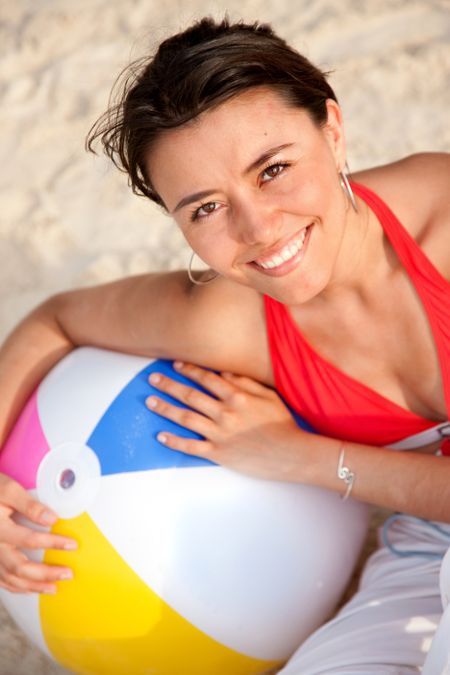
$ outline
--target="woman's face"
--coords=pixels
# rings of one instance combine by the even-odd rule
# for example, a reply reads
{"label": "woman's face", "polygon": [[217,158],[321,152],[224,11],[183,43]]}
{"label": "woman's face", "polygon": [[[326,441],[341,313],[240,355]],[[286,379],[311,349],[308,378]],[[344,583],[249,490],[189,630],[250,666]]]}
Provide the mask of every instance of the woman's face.
{"label": "woman's face", "polygon": [[338,173],[345,164],[345,149],[339,107],[332,101],[328,102],[328,123],[319,128],[304,110],[290,106],[278,93],[266,88],[258,88],[246,92],[205,113],[187,126],[167,132],[158,139],[148,159],[148,170],[155,188],[180,227],[193,250],[212,268],[222,275],[289,304],[302,303],[316,296],[332,282],[345,225],[348,205],[340,186]]}

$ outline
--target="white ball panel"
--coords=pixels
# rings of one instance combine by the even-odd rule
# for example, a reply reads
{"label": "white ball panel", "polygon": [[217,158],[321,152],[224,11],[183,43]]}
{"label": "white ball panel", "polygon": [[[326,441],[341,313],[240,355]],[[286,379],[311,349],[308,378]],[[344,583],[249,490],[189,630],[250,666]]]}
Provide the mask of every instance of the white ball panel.
{"label": "white ball panel", "polygon": [[48,649],[43,637],[40,621],[39,604],[39,594],[33,594],[28,595],[12,594],[0,589],[0,599],[13,619],[24,632],[31,641],[50,658],[53,658]]}
{"label": "white ball panel", "polygon": [[54,368],[40,385],[38,392],[38,409],[42,427],[50,447],[70,441],[86,442],[106,410],[121,391],[141,370],[151,363],[152,359],[113,352],[90,347],[83,347],[73,351]]}
{"label": "white ball panel", "polygon": [[[283,658],[295,649],[301,639],[325,619],[344,589],[367,530],[367,507],[352,501],[342,502],[337,495],[312,487],[255,480],[218,467],[132,473],[102,477],[98,498],[88,512],[105,536],[136,573],[164,600],[190,622],[221,643],[248,655],[263,659]],[[119,493],[121,497],[120,509],[110,509]],[[139,528],[130,527],[131,522],[140,522]]]}

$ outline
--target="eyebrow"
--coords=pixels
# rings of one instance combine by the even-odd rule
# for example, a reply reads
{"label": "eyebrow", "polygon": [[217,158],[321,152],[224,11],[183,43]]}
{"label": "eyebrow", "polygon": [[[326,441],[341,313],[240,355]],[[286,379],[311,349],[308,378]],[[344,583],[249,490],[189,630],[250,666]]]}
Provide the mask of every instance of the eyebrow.
{"label": "eyebrow", "polygon": [[245,175],[250,173],[256,169],[274,156],[282,150],[295,145],[292,143],[287,143],[280,145],[269,149],[263,153],[253,162],[245,169],[244,173]]}
{"label": "eyebrow", "polygon": [[173,213],[179,210],[183,207],[191,203],[205,198],[219,191],[215,189],[211,189],[209,190],[201,191],[187,196],[180,200],[180,201],[176,206],[173,211]]}
{"label": "eyebrow", "polygon": [[[288,143],[273,147],[265,151],[244,170],[243,174],[247,175],[266,162],[282,150],[292,146],[294,143]],[[189,204],[208,197],[217,192],[217,189],[209,189],[188,195],[180,200],[172,212],[174,213]]]}

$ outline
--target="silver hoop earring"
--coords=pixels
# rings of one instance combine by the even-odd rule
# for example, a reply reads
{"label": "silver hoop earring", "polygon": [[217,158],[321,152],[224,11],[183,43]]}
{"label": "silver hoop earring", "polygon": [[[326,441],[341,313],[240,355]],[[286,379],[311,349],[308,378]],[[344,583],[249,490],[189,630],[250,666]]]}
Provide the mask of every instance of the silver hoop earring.
{"label": "silver hoop earring", "polygon": [[345,195],[349,200],[355,212],[358,212],[358,210],[356,202],[353,191],[350,184],[344,171],[339,171],[340,183]]}
{"label": "silver hoop earring", "polygon": [[201,281],[197,279],[195,279],[192,273],[192,265],[195,255],[196,255],[194,250],[191,255],[187,271],[187,272],[189,279],[193,284],[198,285],[205,285],[209,283],[218,277],[219,275],[218,273],[214,273],[213,276],[212,276],[204,281]]}

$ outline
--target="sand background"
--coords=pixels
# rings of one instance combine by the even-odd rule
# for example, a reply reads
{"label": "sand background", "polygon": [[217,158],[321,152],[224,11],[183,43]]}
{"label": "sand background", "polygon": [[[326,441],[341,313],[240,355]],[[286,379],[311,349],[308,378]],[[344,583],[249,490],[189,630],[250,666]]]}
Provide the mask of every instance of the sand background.
{"label": "sand background", "polygon": [[[334,71],[330,79],[341,102],[347,125],[349,166],[354,170],[385,162],[419,151],[450,151],[449,111],[450,107],[450,0],[311,0],[247,0],[211,1],[97,0],[2,0],[0,7],[0,163],[0,338],[4,337],[14,324],[39,301],[61,289],[107,281],[124,275],[186,266],[189,252],[171,221],[151,203],[130,194],[126,179],[103,160],[84,153],[84,137],[92,122],[105,108],[112,83],[122,67],[132,59],[150,51],[161,39],[207,13],[220,18],[227,9],[231,18],[270,21],[279,33],[318,65]],[[0,675],[55,675],[63,672],[33,648],[0,609]]]}

